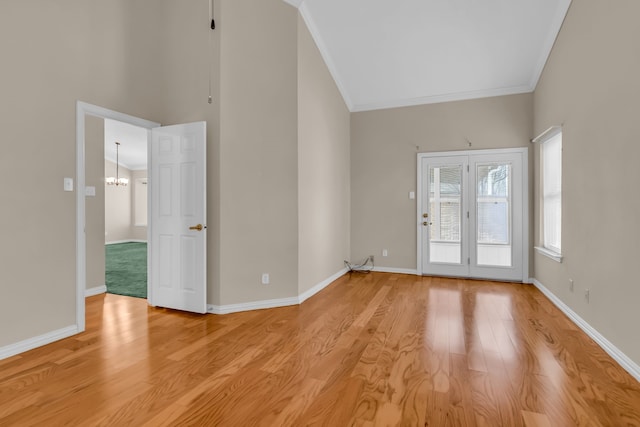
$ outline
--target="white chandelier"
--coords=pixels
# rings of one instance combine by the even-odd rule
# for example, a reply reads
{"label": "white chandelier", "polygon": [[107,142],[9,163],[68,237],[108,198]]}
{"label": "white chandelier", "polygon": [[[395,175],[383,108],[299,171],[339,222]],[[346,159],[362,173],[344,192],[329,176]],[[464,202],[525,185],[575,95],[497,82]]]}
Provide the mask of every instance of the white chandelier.
{"label": "white chandelier", "polygon": [[116,177],[105,177],[105,181],[107,185],[126,186],[128,185],[129,179],[127,178],[119,178],[119,149],[120,143],[115,141],[116,147]]}

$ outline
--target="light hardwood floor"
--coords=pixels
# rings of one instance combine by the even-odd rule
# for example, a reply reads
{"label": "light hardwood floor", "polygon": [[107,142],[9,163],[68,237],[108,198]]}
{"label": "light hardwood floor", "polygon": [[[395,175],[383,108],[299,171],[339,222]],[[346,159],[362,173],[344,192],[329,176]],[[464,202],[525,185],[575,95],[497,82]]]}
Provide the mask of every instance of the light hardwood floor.
{"label": "light hardwood floor", "polygon": [[148,307],[145,300],[105,294],[87,299],[87,332],[0,362],[0,425],[21,426],[95,425],[116,426],[300,426],[313,425],[336,426],[640,426],[640,385],[532,286],[379,273],[346,275],[300,306],[223,315],[195,315]]}

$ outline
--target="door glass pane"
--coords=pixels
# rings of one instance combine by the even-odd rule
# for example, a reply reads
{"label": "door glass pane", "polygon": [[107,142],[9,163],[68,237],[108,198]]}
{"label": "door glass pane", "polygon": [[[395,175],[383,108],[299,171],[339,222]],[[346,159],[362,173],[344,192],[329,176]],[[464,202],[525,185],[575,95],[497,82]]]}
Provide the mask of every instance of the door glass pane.
{"label": "door glass pane", "polygon": [[477,224],[477,264],[487,266],[499,266],[508,267],[512,266],[511,223],[511,178],[512,169],[510,163],[477,164],[476,177],[477,198],[476,202],[477,210],[476,214]]}
{"label": "door glass pane", "polygon": [[461,264],[462,200],[462,165],[448,165],[446,166],[431,166],[429,172],[429,198],[430,218],[428,218],[430,224],[429,252],[430,262]]}

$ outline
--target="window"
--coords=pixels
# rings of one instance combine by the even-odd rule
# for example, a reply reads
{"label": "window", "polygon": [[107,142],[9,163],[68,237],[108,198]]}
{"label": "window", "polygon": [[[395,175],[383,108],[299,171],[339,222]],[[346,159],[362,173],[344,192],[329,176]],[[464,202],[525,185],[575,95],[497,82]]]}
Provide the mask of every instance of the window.
{"label": "window", "polygon": [[561,247],[562,193],[562,131],[560,127],[553,127],[534,140],[541,143],[540,155],[542,184],[541,193],[541,239],[542,247],[539,251],[557,261],[561,261]]}
{"label": "window", "polygon": [[431,211],[434,223],[431,240],[445,241],[450,242],[460,242],[461,220],[462,216],[461,209],[461,200],[462,194],[461,192],[462,168],[459,164],[454,166],[439,166],[430,168],[430,189]]}
{"label": "window", "polygon": [[135,180],[134,193],[133,195],[134,199],[134,226],[147,226],[147,178],[139,178]]}

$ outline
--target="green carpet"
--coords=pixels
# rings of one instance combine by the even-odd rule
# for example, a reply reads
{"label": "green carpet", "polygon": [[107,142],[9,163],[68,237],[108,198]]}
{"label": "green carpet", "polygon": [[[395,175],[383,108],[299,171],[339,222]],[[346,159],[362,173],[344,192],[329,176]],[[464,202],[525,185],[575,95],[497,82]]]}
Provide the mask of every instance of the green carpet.
{"label": "green carpet", "polygon": [[147,298],[147,243],[132,243],[125,243],[106,245],[106,285],[108,293],[143,298]]}

